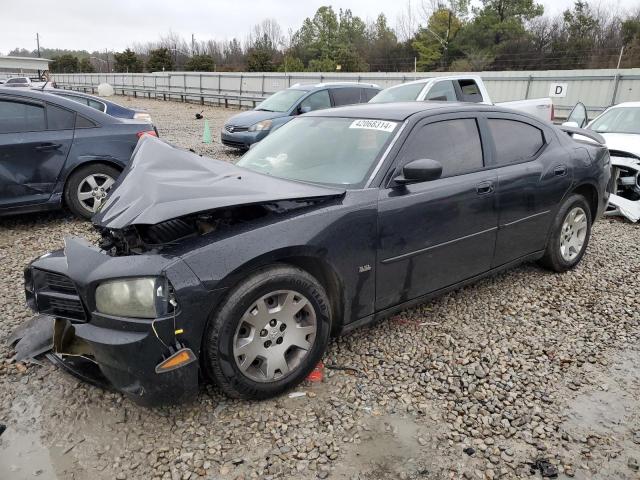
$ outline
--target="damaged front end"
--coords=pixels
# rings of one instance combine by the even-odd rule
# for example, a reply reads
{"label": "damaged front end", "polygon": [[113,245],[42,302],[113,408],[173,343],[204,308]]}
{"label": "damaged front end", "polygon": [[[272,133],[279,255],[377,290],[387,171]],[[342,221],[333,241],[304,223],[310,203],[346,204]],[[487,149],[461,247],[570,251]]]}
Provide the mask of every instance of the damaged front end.
{"label": "damaged front end", "polygon": [[205,285],[185,260],[191,250],[219,241],[219,237],[233,237],[238,233],[285,220],[345,194],[344,190],[273,178],[175,148],[149,136],[141,140],[131,161],[93,222],[102,236],[98,247],[76,237],[66,237],[64,249],[46,254],[35,260],[25,269],[25,291],[27,304],[38,314],[12,334],[8,342],[15,347],[17,360],[46,356],[85,381],[125,393],[138,403],[149,405],[180,402],[194,397],[198,391],[202,340],[209,314],[224,296],[226,289],[213,283]]}
{"label": "damaged front end", "polygon": [[640,219],[640,157],[628,152],[612,150],[610,150],[612,167],[612,179],[613,191],[610,197],[607,215],[621,215],[633,222],[638,222]]}

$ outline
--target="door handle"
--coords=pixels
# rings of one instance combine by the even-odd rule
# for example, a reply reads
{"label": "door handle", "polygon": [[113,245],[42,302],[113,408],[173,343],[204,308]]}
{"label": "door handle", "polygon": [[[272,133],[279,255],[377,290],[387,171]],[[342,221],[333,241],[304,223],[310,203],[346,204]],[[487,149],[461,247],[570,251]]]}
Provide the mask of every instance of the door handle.
{"label": "door handle", "polygon": [[559,176],[565,176],[567,173],[567,167],[564,165],[559,165],[554,168],[554,175]]}
{"label": "door handle", "polygon": [[485,195],[493,193],[494,189],[494,184],[490,181],[485,181],[487,182],[483,182],[479,183],[476,187],[476,190],[478,195]]}
{"label": "door handle", "polygon": [[55,150],[59,149],[62,145],[61,144],[49,143],[42,143],[44,144],[37,145],[34,150],[41,151],[48,151]]}

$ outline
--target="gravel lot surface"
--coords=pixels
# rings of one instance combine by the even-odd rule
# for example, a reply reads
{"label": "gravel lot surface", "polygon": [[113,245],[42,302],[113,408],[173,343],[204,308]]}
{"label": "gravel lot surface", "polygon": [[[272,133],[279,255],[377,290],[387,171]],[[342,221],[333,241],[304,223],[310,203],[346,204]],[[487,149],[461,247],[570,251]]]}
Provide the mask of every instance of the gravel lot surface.
{"label": "gravel lot surface", "polygon": [[[8,425],[0,440],[0,479],[46,478],[77,479],[170,479],[327,478],[346,479],[541,478],[540,469],[531,474],[536,460],[547,459],[563,479],[637,479],[640,456],[640,408],[639,337],[640,259],[639,226],[607,218],[596,223],[586,257],[576,270],[558,275],[527,264],[400,314],[376,326],[360,330],[331,342],[327,356],[324,382],[300,386],[303,396],[252,403],[227,399],[211,387],[204,388],[191,404],[150,410],[136,406],[121,395],[83,384],[46,363],[16,364],[11,349],[0,345],[0,423]],[[0,293],[5,300],[0,320],[4,336],[31,315],[23,303],[22,268],[34,257],[62,245],[63,236],[72,234],[94,239],[90,226],[61,213],[0,219]],[[164,139],[206,154],[232,160],[238,155],[219,145],[219,128],[233,110],[203,108],[215,138],[212,145],[201,144],[203,122],[193,116],[204,107],[177,103],[119,98],[122,103],[148,107]]]}

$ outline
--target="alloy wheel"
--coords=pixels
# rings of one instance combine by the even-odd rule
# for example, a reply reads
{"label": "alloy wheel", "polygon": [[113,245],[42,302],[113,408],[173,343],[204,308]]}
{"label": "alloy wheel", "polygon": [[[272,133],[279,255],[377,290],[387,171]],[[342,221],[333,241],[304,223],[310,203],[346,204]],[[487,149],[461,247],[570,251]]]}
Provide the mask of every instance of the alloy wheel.
{"label": "alloy wheel", "polygon": [[87,210],[93,213],[97,212],[104,201],[110,189],[115,182],[115,180],[109,175],[101,173],[94,173],[84,178],[79,184],[77,192],[77,197],[80,204]]}
{"label": "alloy wheel", "polygon": [[588,228],[587,215],[582,207],[574,207],[568,213],[563,223],[560,234],[560,252],[563,259],[569,262],[573,261],[581,252],[584,246]]}
{"label": "alloy wheel", "polygon": [[236,364],[243,374],[257,382],[271,382],[279,380],[294,372],[301,364],[313,346],[317,329],[317,320],[315,311],[309,300],[299,292],[288,290],[279,290],[264,295],[250,306],[240,320],[233,339],[233,353]]}

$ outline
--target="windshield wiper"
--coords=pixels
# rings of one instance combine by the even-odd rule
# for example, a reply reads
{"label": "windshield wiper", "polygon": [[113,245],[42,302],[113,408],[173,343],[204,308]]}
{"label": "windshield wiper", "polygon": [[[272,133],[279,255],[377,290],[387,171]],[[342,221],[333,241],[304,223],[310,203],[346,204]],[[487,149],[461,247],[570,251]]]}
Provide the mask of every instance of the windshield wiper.
{"label": "windshield wiper", "polygon": [[256,108],[256,111],[260,111],[273,112],[273,110],[262,108]]}

